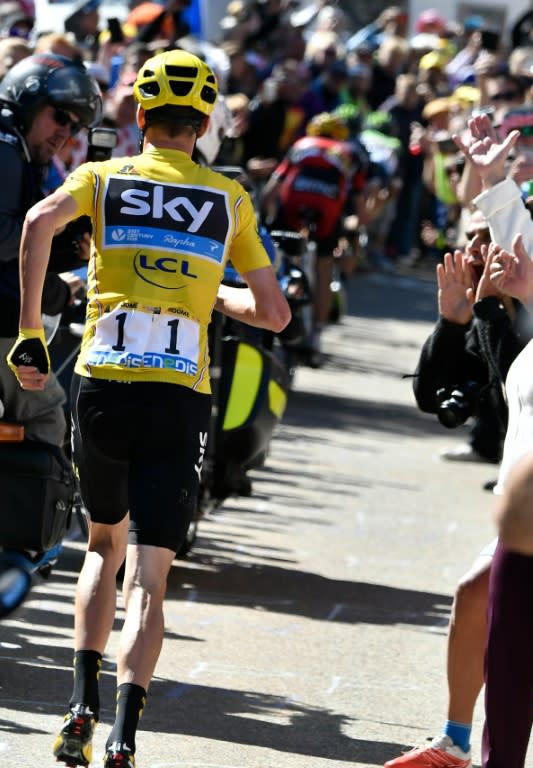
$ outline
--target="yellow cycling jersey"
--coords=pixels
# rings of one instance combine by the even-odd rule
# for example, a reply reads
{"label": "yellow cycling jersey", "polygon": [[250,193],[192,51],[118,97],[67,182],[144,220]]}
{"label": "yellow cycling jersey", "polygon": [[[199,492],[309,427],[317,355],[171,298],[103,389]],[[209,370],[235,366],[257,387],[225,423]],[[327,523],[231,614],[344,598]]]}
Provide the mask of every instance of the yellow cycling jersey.
{"label": "yellow cycling jersey", "polygon": [[87,320],[80,353],[75,368],[80,375],[122,381],[157,381],[181,384],[203,393],[210,393],[207,329],[226,262],[229,258],[239,273],[269,266],[270,262],[257,231],[255,213],[249,196],[240,184],[193,162],[187,154],[178,150],[152,148],[139,155],[82,165],[67,178],[62,188],[76,200],[79,215],[90,215],[93,228],[93,240],[88,272]]}

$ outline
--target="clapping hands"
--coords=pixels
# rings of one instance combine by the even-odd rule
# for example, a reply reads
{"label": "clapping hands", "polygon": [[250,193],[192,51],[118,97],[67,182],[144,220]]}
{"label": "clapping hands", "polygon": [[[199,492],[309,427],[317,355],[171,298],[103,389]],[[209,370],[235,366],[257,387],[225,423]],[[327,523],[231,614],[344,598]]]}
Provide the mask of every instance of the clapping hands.
{"label": "clapping hands", "polygon": [[439,311],[442,317],[453,323],[464,325],[472,321],[472,304],[489,296],[501,297],[503,292],[497,282],[492,279],[492,265],[497,257],[492,245],[488,247],[484,244],[481,248],[485,262],[481,278],[476,282],[474,273],[468,262],[468,256],[458,249],[452,253],[446,253],[442,264],[437,265],[437,276]]}
{"label": "clapping hands", "polygon": [[489,245],[490,273],[490,279],[492,283],[500,292],[511,296],[519,300],[522,304],[527,305],[533,301],[533,263],[524,246],[522,237],[519,233],[513,240],[512,247],[512,253],[495,244]]}
{"label": "clapping hands", "polygon": [[443,263],[437,265],[438,300],[439,312],[442,317],[450,322],[463,325],[468,324],[472,318],[472,308],[475,298],[471,271],[467,264],[465,254],[459,250],[455,250],[453,254],[449,252],[444,255]]}
{"label": "clapping hands", "polygon": [[510,152],[520,135],[518,131],[511,131],[502,142],[499,138],[489,118],[485,113],[471,118],[468,122],[468,131],[461,136],[455,134],[453,138],[457,146],[476,169],[485,187],[490,187],[505,179],[506,175],[505,165]]}

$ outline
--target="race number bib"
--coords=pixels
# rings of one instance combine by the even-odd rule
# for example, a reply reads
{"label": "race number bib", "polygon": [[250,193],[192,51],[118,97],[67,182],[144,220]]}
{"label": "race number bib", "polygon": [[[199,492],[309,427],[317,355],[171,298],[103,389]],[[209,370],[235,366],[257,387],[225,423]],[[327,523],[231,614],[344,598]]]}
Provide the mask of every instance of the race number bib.
{"label": "race number bib", "polygon": [[111,365],[132,368],[166,369],[193,376],[197,374],[199,351],[200,327],[198,323],[188,318],[167,313],[158,313],[119,306],[112,311],[105,314],[97,320],[95,327],[95,335],[90,344],[87,361],[90,366]]}

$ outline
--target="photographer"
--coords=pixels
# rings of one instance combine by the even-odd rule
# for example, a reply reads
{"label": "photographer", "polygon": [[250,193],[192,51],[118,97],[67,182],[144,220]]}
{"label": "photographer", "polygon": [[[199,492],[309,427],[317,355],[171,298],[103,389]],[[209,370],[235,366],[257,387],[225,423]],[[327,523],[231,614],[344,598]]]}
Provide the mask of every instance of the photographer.
{"label": "photographer", "polygon": [[486,267],[486,247],[490,242],[488,223],[480,212],[475,211],[466,230],[467,241],[464,252],[447,253],[437,269],[439,319],[433,331],[423,346],[414,378],[413,387],[417,405],[422,411],[439,415],[444,426],[458,426],[472,416],[476,419],[467,445],[440,455],[450,460],[499,462],[507,423],[507,409],[502,386],[511,363],[529,339],[528,333],[521,328],[525,313],[520,304],[498,293],[490,281]]}
{"label": "photographer", "polygon": [[[63,57],[46,53],[27,57],[11,68],[0,84],[0,163],[5,181],[0,190],[0,400],[3,406],[3,420],[23,426],[26,441],[62,447],[65,438],[66,424],[63,408],[66,394],[53,376],[42,391],[24,392],[14,379],[5,359],[17,336],[20,310],[19,267],[19,249],[24,218],[29,208],[43,197],[42,183],[51,159],[80,128],[90,125],[99,117],[101,104],[98,87],[82,65]],[[42,306],[42,313],[53,315],[61,313],[81,286],[82,280],[72,273],[60,275],[50,270],[46,277]],[[3,551],[0,571],[4,573],[14,562],[31,571],[49,567],[59,548],[45,551]],[[88,252],[88,235],[76,239],[67,232],[57,247],[64,254]],[[5,594],[0,588],[0,613],[9,608],[4,602]],[[4,515],[16,518],[18,509],[4,509]],[[33,498],[32,503],[37,510],[44,502],[39,498]]]}
{"label": "photographer", "polygon": [[[61,56],[44,54],[27,57],[12,68],[0,85],[0,166],[9,182],[0,188],[0,337],[0,396],[5,408],[4,419],[24,424],[26,438],[62,445],[65,431],[65,421],[62,409],[64,393],[53,378],[43,392],[24,392],[16,385],[4,359],[17,335],[20,306],[19,281],[19,248],[24,217],[28,209],[43,196],[41,188],[49,161],[81,127],[90,125],[99,116],[101,103],[98,87],[83,66]],[[70,302],[74,293],[81,287],[81,280],[69,273],[63,276],[51,271],[47,275],[42,306],[44,314],[58,315]]]}

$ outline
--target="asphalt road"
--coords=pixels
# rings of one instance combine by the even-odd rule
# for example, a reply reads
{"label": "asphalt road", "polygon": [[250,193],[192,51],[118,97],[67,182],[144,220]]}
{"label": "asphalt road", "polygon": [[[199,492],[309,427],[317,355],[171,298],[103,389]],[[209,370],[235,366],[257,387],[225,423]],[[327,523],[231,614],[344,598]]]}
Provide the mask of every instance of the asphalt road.
{"label": "asphalt road", "polygon": [[[447,431],[434,418],[416,411],[409,379],[421,345],[437,316],[433,274],[357,274],[350,285],[348,315],[325,331],[326,365],[322,370],[299,369],[283,423],[277,431],[266,466],[253,474],[253,496],[231,500],[201,524],[197,544],[186,561],[175,563],[169,581],[164,646],[137,740],[137,768],[340,768],[344,766],[379,766],[405,749],[436,736],[446,717],[445,653],[448,618],[455,584],[479,551],[495,535],[491,520],[492,498],[481,486],[497,475],[493,465],[445,463],[437,457],[439,450],[462,441],[467,430]],[[69,542],[50,581],[34,591],[19,613],[0,625],[0,767],[56,766],[50,747],[70,697],[74,587],[83,552],[82,542]],[[99,766],[114,707],[114,631],[101,674],[102,721],[96,730],[94,766]],[[483,709],[479,699],[472,738],[474,763],[479,764]]]}

